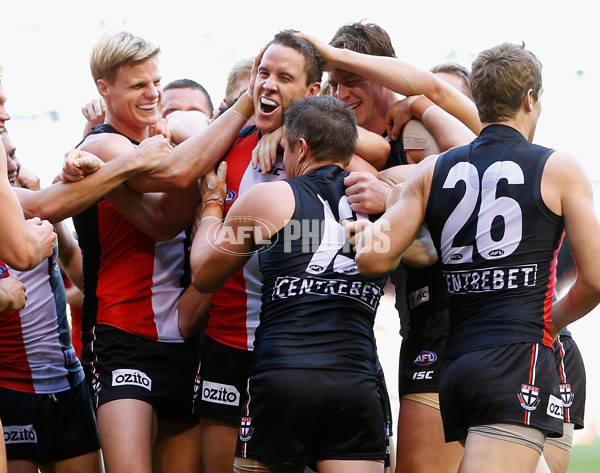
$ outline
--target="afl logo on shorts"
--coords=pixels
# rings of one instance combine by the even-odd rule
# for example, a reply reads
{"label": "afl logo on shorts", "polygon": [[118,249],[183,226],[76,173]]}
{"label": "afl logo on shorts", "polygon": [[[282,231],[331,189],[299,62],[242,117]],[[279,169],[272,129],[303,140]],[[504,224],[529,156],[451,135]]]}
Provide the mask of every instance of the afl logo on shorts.
{"label": "afl logo on shorts", "polygon": [[526,411],[531,411],[535,410],[540,402],[539,393],[539,388],[529,385],[522,384],[521,389],[521,393],[517,395],[521,405]]}
{"label": "afl logo on shorts", "polygon": [[413,362],[413,364],[420,366],[428,366],[436,362],[437,360],[437,355],[433,352],[424,350],[419,354]]}
{"label": "afl logo on shorts", "polygon": [[248,442],[251,438],[254,429],[251,427],[252,417],[242,417],[240,424],[239,435],[240,441],[244,442]]}
{"label": "afl logo on shorts", "polygon": [[138,386],[146,389],[151,391],[152,380],[144,373],[138,370],[122,369],[112,371],[112,386],[131,385]]}
{"label": "afl logo on shorts", "polygon": [[0,278],[2,278],[6,272],[8,270],[5,267],[1,266],[0,267]]}

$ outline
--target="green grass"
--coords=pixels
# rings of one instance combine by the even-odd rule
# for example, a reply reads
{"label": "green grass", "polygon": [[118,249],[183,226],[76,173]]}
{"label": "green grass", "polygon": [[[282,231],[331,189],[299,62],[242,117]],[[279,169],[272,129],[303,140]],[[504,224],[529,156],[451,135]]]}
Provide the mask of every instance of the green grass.
{"label": "green grass", "polygon": [[571,460],[569,466],[568,473],[600,473],[600,440],[596,440],[593,444],[585,445],[574,445]]}

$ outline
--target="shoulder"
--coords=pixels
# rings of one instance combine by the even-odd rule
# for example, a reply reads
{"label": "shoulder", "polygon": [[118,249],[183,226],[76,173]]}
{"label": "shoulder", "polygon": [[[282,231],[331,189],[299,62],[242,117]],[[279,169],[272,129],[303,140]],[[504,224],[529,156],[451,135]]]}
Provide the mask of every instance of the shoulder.
{"label": "shoulder", "polygon": [[293,201],[293,192],[289,183],[282,180],[281,181],[257,183],[244,192],[237,202],[241,208],[242,204],[244,208],[253,209],[253,215],[258,216],[262,213],[266,212],[269,208],[276,207],[291,198]]}
{"label": "shoulder", "polygon": [[288,220],[292,217],[295,207],[295,201],[293,192],[291,187],[286,181],[276,181],[278,182],[261,183],[254,185],[249,189],[236,201],[227,214],[227,218],[253,218],[259,221],[268,223],[268,227],[277,231],[283,227]]}
{"label": "shoulder", "polygon": [[547,206],[556,214],[562,215],[563,206],[562,204],[565,198],[583,193],[591,193],[592,189],[591,182],[581,162],[571,154],[561,151],[554,151],[549,157],[545,164],[542,177],[541,187],[542,197]]}
{"label": "shoulder", "polygon": [[113,159],[132,150],[134,146],[128,138],[122,135],[115,133],[101,133],[87,136],[78,148],[96,155],[105,162]]}

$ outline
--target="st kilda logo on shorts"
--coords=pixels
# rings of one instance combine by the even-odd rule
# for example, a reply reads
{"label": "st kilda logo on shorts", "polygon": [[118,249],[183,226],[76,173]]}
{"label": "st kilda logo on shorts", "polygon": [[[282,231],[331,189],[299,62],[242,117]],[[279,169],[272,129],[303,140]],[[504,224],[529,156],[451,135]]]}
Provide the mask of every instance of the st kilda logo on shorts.
{"label": "st kilda logo on shorts", "polygon": [[535,410],[540,402],[539,393],[539,388],[530,385],[522,384],[521,387],[521,393],[518,394],[518,398],[522,407],[527,411],[531,411]]}
{"label": "st kilda logo on shorts", "polygon": [[568,408],[572,406],[574,399],[574,393],[573,393],[571,388],[571,384],[560,384],[559,388],[561,397],[562,398],[563,406],[564,407]]}
{"label": "st kilda logo on shorts", "polygon": [[249,441],[253,433],[253,427],[251,427],[252,417],[242,417],[240,422],[239,435],[240,441],[245,442]]}

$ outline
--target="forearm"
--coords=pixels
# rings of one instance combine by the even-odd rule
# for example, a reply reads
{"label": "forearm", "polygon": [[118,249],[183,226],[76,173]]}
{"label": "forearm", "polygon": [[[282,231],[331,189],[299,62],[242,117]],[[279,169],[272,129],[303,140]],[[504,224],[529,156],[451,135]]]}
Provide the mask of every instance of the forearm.
{"label": "forearm", "polygon": [[58,222],[54,225],[58,238],[58,257],[60,266],[66,275],[78,289],[83,289],[83,272],[81,251],[77,242],[71,233],[65,222]]}
{"label": "forearm", "polygon": [[464,145],[470,143],[476,136],[465,124],[438,106],[434,104],[426,97],[415,99],[411,104],[410,109],[414,116],[423,121],[423,123],[433,134],[440,147],[445,151],[451,148]]}
{"label": "forearm", "polygon": [[404,182],[416,165],[412,164],[408,165],[400,165],[394,166],[379,172],[376,177],[381,180],[387,184],[391,187],[395,187],[395,186]]}
{"label": "forearm", "polygon": [[426,227],[422,227],[414,240],[407,249],[403,252],[401,260],[405,265],[415,268],[424,268],[432,265],[437,261],[438,256],[429,232]]}
{"label": "forearm", "polygon": [[[382,216],[362,233],[357,245],[356,260],[362,275],[381,275],[393,271],[398,265],[404,253],[416,237],[423,223],[422,203],[411,189],[400,189],[395,187],[386,201],[387,209]],[[400,194],[398,199],[394,201],[396,195]],[[390,206],[389,201],[395,202]]]}
{"label": "forearm", "polygon": [[26,225],[24,216],[18,200],[14,192],[9,188],[1,199],[2,203],[2,209],[0,216],[2,220],[1,245],[0,257],[7,264],[13,268],[22,271],[30,269],[38,265],[44,258],[44,252],[41,243]]}
{"label": "forearm", "polygon": [[479,134],[481,125],[475,105],[469,98],[431,72],[417,68],[396,58],[361,54],[344,48],[336,57],[335,66],[369,78],[389,89],[406,96],[424,94],[436,104],[467,125],[475,134]]}
{"label": "forearm", "polygon": [[38,191],[31,191],[27,189],[15,189],[24,212],[27,218],[37,216],[55,223],[78,214],[87,209],[116,187],[138,172],[137,164],[131,160],[118,158],[100,166],[98,170],[79,181],[66,183],[59,182]]}
{"label": "forearm", "polygon": [[580,279],[577,279],[566,295],[557,301],[552,305],[551,322],[551,334],[554,340],[564,327],[584,316],[594,309],[600,301],[600,292],[596,284],[588,284]]}
{"label": "forearm", "polygon": [[388,160],[391,148],[389,142],[380,135],[369,131],[361,127],[358,127],[358,131],[359,137],[357,141],[355,153],[369,163],[378,170],[382,169],[387,161]]}
{"label": "forearm", "polygon": [[[224,224],[222,220],[223,216],[223,207],[215,199],[206,203],[202,209],[200,221],[193,241],[190,257],[190,263],[192,271],[192,282],[198,291],[204,293],[214,292],[222,287],[250,258],[255,248],[251,228],[248,223],[242,221],[247,219],[243,217],[232,217],[233,223]],[[231,238],[230,235],[235,235],[239,238]]]}
{"label": "forearm", "polygon": [[190,227],[193,222],[195,210],[200,200],[197,184],[184,191],[164,193],[139,193],[131,189],[127,185],[123,184],[109,193],[106,198],[127,220],[139,230],[157,241],[165,241],[173,238],[186,228]]}
{"label": "forearm", "polygon": [[210,301],[212,293],[199,293],[194,286],[190,285],[184,292],[181,298],[178,306],[179,322],[179,329],[181,334],[185,339],[189,339],[200,334],[205,329],[208,322],[210,305]]}
{"label": "forearm", "polygon": [[213,121],[209,126],[199,131],[176,147],[161,163],[157,171],[152,174],[136,177],[128,181],[128,185],[133,189],[139,192],[166,192],[186,189],[209,171],[214,168],[230,147],[249,118],[253,113],[253,105],[248,94],[243,94],[241,98],[217,120]]}

